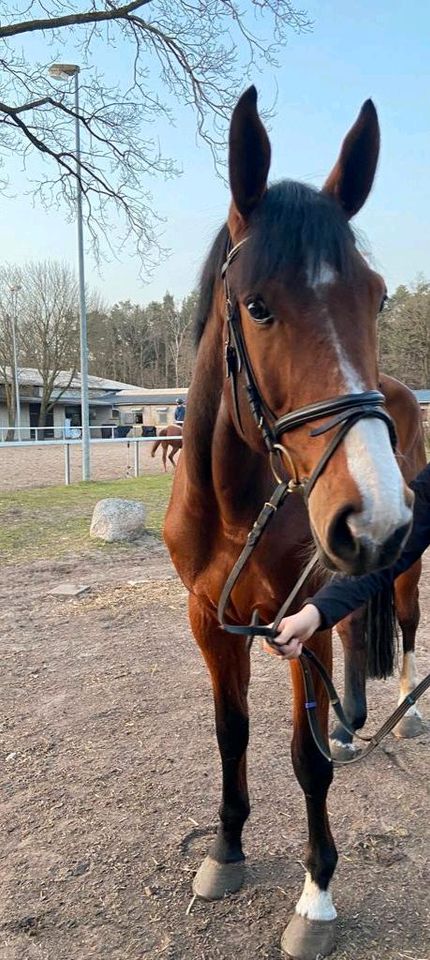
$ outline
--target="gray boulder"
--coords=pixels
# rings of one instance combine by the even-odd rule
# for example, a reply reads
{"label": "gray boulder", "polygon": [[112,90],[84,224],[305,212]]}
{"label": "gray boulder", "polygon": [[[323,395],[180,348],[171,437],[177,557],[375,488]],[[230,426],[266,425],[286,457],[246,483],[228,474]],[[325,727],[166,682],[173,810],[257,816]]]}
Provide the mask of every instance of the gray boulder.
{"label": "gray boulder", "polygon": [[95,506],[91,523],[90,532],[90,537],[101,539],[108,542],[125,541],[131,541],[137,539],[145,533],[145,525],[146,509],[143,503],[138,501],[115,498],[107,498],[99,501]]}

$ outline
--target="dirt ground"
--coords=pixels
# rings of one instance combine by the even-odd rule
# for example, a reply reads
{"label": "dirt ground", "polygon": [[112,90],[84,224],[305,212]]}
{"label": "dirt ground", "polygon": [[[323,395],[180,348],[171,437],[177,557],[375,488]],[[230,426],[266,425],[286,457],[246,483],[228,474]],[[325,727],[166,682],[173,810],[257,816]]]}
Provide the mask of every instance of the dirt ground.
{"label": "dirt ground", "polygon": [[[2,814],[0,955],[3,960],[216,960],[280,959],[280,937],[301,890],[306,833],[303,798],[292,773],[289,752],[291,730],[288,668],[254,649],[251,694],[252,729],[249,762],[252,814],[244,835],[249,867],[246,885],[236,896],[214,904],[195,902],[190,912],[191,881],[213,835],[219,796],[219,772],[208,678],[187,626],[185,596],[160,543],[148,540],[119,555],[102,553],[4,568],[0,576],[3,657],[1,742]],[[364,764],[338,771],[329,798],[329,810],[340,857],[333,890],[339,914],[338,960],[430,960],[429,765],[430,735],[412,741],[397,742],[393,737]],[[371,728],[392,710],[397,698],[397,683],[370,684]],[[418,641],[420,676],[430,669],[430,594],[424,578],[422,624]],[[78,600],[54,599],[48,592],[64,579],[91,585],[91,591]]]}
{"label": "dirt ground", "polygon": [[[64,446],[12,447],[2,448],[0,443],[0,491],[4,491],[64,484]],[[117,479],[134,476],[134,443],[105,442],[91,444],[91,476],[93,480]],[[162,452],[160,446],[153,460],[150,454],[152,441],[144,441],[139,444],[140,458],[140,475],[158,474],[162,468]],[[80,445],[70,445],[72,483],[81,480],[81,452]],[[173,471],[168,461],[168,471]]]}

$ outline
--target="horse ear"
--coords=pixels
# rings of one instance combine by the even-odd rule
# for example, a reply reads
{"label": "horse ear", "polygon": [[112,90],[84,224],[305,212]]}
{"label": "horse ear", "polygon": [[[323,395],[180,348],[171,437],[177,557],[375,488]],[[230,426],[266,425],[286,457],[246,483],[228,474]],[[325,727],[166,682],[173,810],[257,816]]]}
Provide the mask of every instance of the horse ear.
{"label": "horse ear", "polygon": [[373,101],[368,99],[363,105],[356,121],[343,142],[339,157],[323,188],[323,192],[331,195],[339,202],[348,218],[353,217],[363,206],[372,188],[379,154],[380,138],[380,132],[377,114]]}
{"label": "horse ear", "polygon": [[255,86],[250,86],[239,100],[232,114],[229,137],[229,177],[233,200],[238,213],[245,219],[260,201],[266,189],[271,151],[268,136],[257,111],[257,92]]}

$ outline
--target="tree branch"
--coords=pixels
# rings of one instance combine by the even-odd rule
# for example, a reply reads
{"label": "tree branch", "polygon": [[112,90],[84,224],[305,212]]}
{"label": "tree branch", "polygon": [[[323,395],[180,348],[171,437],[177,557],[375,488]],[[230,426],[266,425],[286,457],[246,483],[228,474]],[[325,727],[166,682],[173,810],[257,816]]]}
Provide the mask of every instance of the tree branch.
{"label": "tree branch", "polygon": [[58,29],[63,27],[108,22],[120,19],[151,2],[151,0],[134,0],[132,2],[116,8],[112,6],[107,10],[102,11],[90,10],[84,13],[70,14],[59,17],[53,17],[0,26],[0,38],[10,38],[25,33]]}

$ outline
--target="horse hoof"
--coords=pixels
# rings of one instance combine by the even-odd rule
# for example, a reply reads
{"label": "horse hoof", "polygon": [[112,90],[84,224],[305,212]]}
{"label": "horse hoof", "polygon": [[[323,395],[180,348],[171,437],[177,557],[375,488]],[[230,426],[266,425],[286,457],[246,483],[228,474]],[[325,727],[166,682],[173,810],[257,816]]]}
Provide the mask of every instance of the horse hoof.
{"label": "horse hoof", "polygon": [[245,866],[244,861],[222,864],[207,856],[202,863],[193,881],[193,893],[200,898],[206,900],[215,900],[222,899],[225,895],[237,892],[244,882]]}
{"label": "horse hoof", "polygon": [[425,732],[426,728],[423,720],[419,713],[413,713],[405,715],[393,729],[393,734],[400,739],[410,739],[418,736]]}
{"label": "horse hoof", "polygon": [[336,920],[310,920],[295,913],[284,931],[281,942],[281,948],[284,955],[292,960],[318,960],[331,954],[335,947],[336,941]]}
{"label": "horse hoof", "polygon": [[356,747],[354,743],[344,743],[339,740],[330,738],[330,751],[333,760],[336,760],[346,762],[350,761],[356,758],[361,751],[360,748]]}

